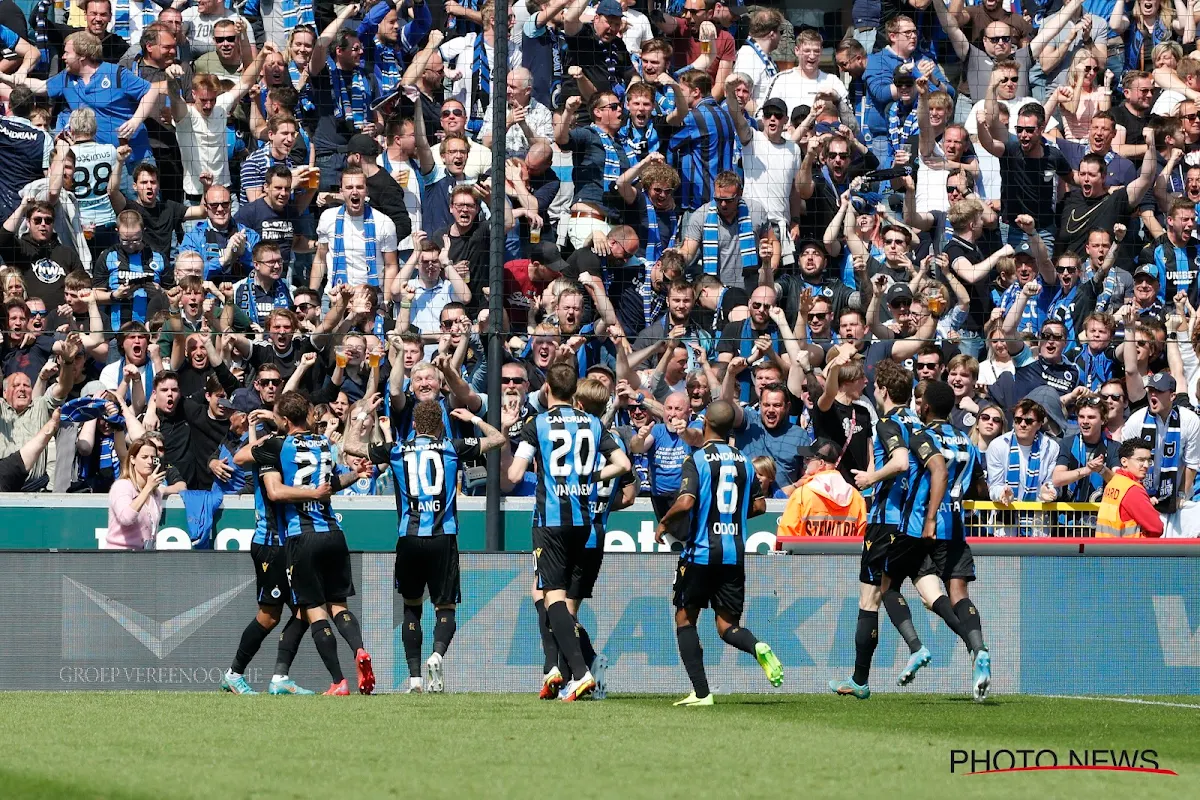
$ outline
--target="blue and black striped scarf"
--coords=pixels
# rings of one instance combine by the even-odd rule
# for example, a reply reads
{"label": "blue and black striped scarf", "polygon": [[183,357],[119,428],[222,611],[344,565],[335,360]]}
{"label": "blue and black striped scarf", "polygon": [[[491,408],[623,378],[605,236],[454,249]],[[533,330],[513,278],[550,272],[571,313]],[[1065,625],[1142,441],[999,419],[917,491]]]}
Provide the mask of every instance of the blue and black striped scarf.
{"label": "blue and black striped scarf", "polygon": [[[702,262],[705,274],[720,274],[719,250],[719,235],[721,224],[716,202],[709,203],[703,229]],[[757,244],[748,207],[744,200],[739,200],[738,211],[738,236],[740,256],[743,270],[755,269],[759,266]]]}

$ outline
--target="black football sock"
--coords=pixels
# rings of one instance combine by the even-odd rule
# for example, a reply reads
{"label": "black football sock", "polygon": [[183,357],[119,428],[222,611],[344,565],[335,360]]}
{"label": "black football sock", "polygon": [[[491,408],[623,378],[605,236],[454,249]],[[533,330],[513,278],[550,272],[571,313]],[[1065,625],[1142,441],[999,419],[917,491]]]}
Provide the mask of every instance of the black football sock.
{"label": "black football sock", "polygon": [[402,640],[407,663],[411,677],[418,678],[422,676],[421,659],[423,636],[421,624],[422,606],[415,606],[404,604],[403,617]]}
{"label": "black football sock", "polygon": [[878,643],[878,625],[879,617],[878,610],[870,611],[859,609],[855,638],[855,663],[852,681],[860,686],[867,685],[874,652]]}
{"label": "black football sock", "polygon": [[557,665],[561,678],[562,676],[563,681],[569,683],[572,679],[572,671],[564,653],[559,649]]}
{"label": "black football sock", "polygon": [[695,625],[687,625],[676,628],[677,641],[680,654],[697,698],[702,699],[708,696],[710,692],[703,661],[703,649]]}
{"label": "black football sock", "polygon": [[338,659],[337,648],[337,640],[333,632],[332,627],[327,619],[323,619],[312,624],[310,628],[312,637],[317,650],[328,671],[334,684],[340,683],[345,678]]}
{"label": "black football sock", "polygon": [[355,616],[348,609],[335,615],[333,619],[342,637],[348,644],[351,650],[356,652],[364,647],[360,624]]}
{"label": "black football sock", "polygon": [[906,601],[897,589],[891,589],[883,595],[884,604],[890,620],[907,644],[911,652],[914,653],[921,649],[922,645],[913,625],[910,611]]}
{"label": "black football sock", "polygon": [[982,634],[981,621],[976,607],[970,598],[965,598],[957,603],[954,608],[960,622],[967,645],[973,656],[985,648]]}
{"label": "black football sock", "polygon": [[725,630],[721,637],[727,644],[751,655],[755,655],[755,646],[759,640],[746,628],[739,626],[731,626]]}
{"label": "black football sock", "polygon": [[958,616],[950,602],[948,596],[943,595],[938,597],[931,606],[931,610],[944,620],[948,627],[957,635],[961,638],[969,648],[970,644]]}
{"label": "black football sock", "polygon": [[236,674],[242,674],[250,662],[257,653],[270,630],[261,625],[256,616],[247,626],[242,633],[236,653],[231,666],[231,671]]}
{"label": "black football sock", "polygon": [[560,650],[565,657],[575,680],[579,679],[586,673],[588,668],[583,656],[579,638],[576,634],[576,622],[567,607],[565,601],[559,601],[547,606],[547,613],[549,622]]}
{"label": "black football sock", "polygon": [[436,610],[436,619],[434,633],[434,652],[444,656],[447,651],[456,632],[456,609]]}
{"label": "black football sock", "polygon": [[309,626],[307,622],[301,616],[293,615],[285,625],[283,630],[280,634],[275,672],[276,675],[287,676],[296,656],[303,637]]}
{"label": "black football sock", "polygon": [[576,619],[576,633],[579,639],[584,660],[590,670],[596,656],[596,653],[586,629]]}
{"label": "black football sock", "polygon": [[537,612],[539,628],[544,654],[544,664],[543,673],[547,674],[559,663],[559,650],[552,631],[550,629],[544,600],[537,600],[534,605]]}

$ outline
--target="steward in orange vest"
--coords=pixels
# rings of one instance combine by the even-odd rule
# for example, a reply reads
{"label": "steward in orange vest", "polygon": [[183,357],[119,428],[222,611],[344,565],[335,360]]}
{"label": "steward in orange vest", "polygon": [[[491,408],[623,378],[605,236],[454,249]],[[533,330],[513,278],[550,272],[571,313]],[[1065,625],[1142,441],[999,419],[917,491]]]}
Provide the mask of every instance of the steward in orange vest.
{"label": "steward in orange vest", "polygon": [[1142,483],[1153,460],[1153,453],[1144,441],[1133,439],[1122,443],[1119,452],[1120,468],[1114,471],[1112,479],[1105,485],[1096,523],[1096,537],[1161,537],[1164,530],[1163,520],[1151,502],[1147,492]]}
{"label": "steward in orange vest", "polygon": [[859,491],[844,479],[837,467],[837,461],[840,455],[834,442],[819,440],[812,448],[799,448],[799,455],[808,459],[804,476],[790,496],[785,510],[778,523],[777,536],[816,536],[862,537],[865,531],[867,515],[865,502]]}

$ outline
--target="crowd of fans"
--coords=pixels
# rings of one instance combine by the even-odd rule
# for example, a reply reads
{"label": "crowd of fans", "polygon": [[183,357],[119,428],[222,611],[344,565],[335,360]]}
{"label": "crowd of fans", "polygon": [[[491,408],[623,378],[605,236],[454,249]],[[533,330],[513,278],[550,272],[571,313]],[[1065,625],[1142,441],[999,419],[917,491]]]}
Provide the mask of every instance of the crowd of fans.
{"label": "crowd of fans", "polygon": [[[406,437],[415,400],[442,399],[448,435],[473,435],[450,408],[482,413],[494,402],[511,440],[544,404],[543,370],[562,359],[611,389],[607,422],[619,430],[657,512],[670,507],[704,407],[718,396],[740,402],[735,438],[772,497],[788,497],[806,470],[799,450],[819,436],[840,444],[839,470],[861,487],[871,486],[874,373],[884,361],[910,369],[912,380],[946,379],[958,399],[953,419],[985,452],[991,501],[1096,501],[1123,438],[1147,438],[1156,446],[1149,493],[1166,516],[1190,507],[1200,455],[1194,336],[1200,284],[1200,57],[1192,57],[1198,20],[1186,2],[1112,0],[853,3],[839,24],[805,25],[807,11],[699,0],[524,0],[511,5],[508,47],[496,47],[492,1],[416,0],[340,6],[307,0],[100,0],[37,2],[27,16],[13,0],[0,0],[0,208],[0,280],[5,304],[0,489],[105,493],[121,478],[136,507],[118,526],[135,529],[166,494],[181,492],[199,521],[248,481],[230,455],[265,423],[280,392],[297,389],[318,404],[318,426],[337,443],[364,414],[378,419],[374,438]],[[503,318],[490,314],[489,248],[494,231],[504,230]],[[389,493],[388,475],[371,473],[346,493]],[[462,492],[483,493],[483,463],[465,469]],[[503,337],[504,363],[487,363],[489,337]],[[497,56],[508,50],[507,85],[493,85]],[[488,369],[501,370],[501,396],[487,395]],[[503,221],[489,218],[492,195],[502,190]],[[495,147],[506,154],[503,176],[491,170]],[[503,133],[492,122],[495,103],[507,108]]]}

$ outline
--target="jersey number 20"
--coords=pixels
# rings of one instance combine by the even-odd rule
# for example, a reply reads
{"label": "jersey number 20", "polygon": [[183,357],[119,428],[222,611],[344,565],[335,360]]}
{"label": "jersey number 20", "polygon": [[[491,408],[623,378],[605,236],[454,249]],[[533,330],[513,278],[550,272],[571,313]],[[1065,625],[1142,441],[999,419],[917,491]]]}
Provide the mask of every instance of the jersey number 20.
{"label": "jersey number 20", "polygon": [[[575,432],[574,441],[568,431],[559,429],[549,430],[548,435],[552,446],[548,472],[555,477],[566,477],[572,474],[572,468],[577,476],[586,477],[591,475],[594,469],[596,449],[592,431],[587,428],[580,428]],[[573,460],[571,458],[573,447]]]}

